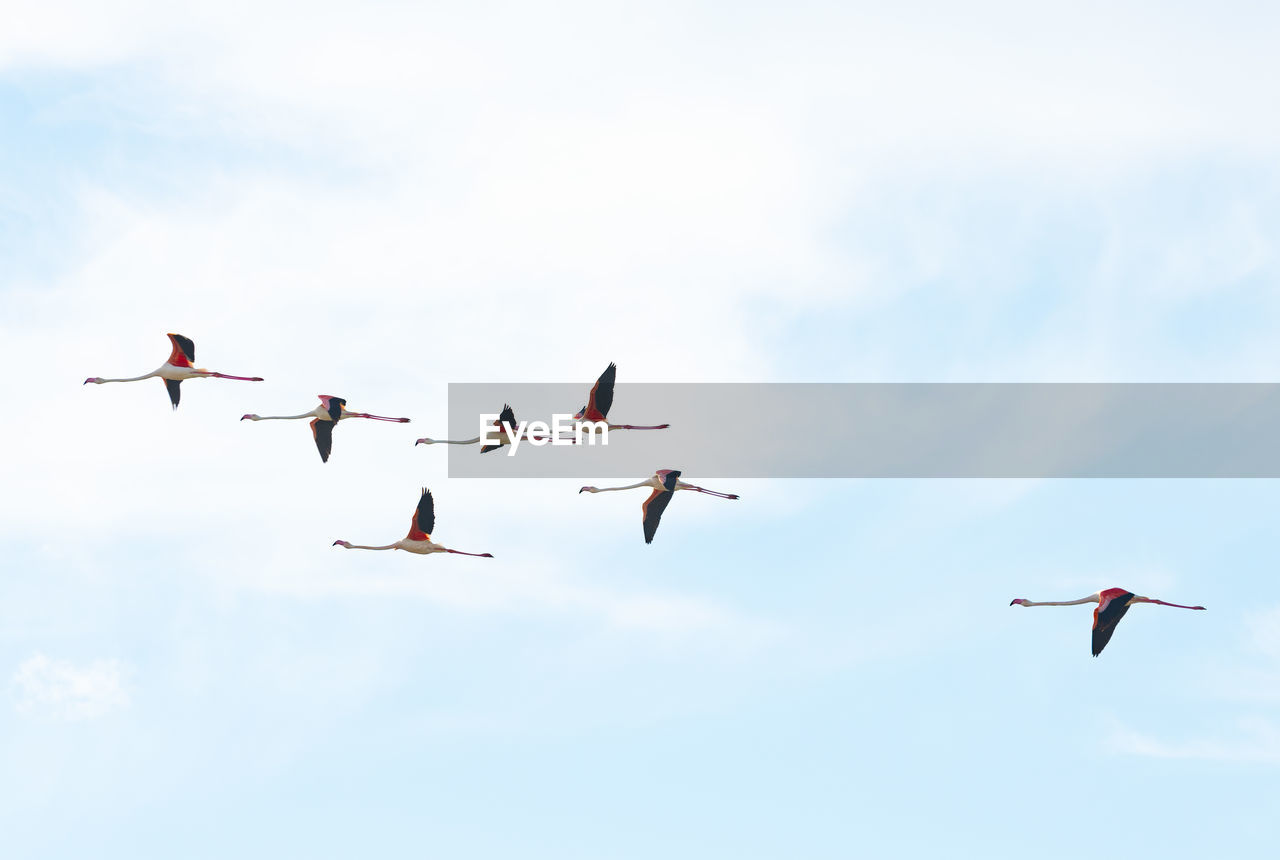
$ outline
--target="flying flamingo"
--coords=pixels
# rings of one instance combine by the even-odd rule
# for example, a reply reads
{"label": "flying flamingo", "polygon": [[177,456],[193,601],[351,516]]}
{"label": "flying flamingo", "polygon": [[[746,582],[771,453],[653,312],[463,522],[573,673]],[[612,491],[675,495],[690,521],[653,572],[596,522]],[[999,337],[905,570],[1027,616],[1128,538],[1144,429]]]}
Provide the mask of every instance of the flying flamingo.
{"label": "flying flamingo", "polygon": [[310,425],[315,442],[323,462],[327,462],[332,448],[332,435],[335,424],[339,421],[351,418],[361,418],[399,423],[409,423],[409,418],[393,418],[349,411],[346,408],[346,400],[332,395],[318,395],[321,405],[309,412],[291,416],[261,416],[254,414],[245,414],[240,420],[260,421],[265,420],[292,420],[312,418]]}
{"label": "flying flamingo", "polygon": [[[612,405],[616,375],[616,364],[611,362],[591,389],[588,403],[579,412],[574,415],[574,419],[605,423],[607,414]],[[607,424],[609,430],[627,429],[644,430],[666,429],[671,425],[665,424],[644,426]]]}
{"label": "flying flamingo", "polygon": [[430,534],[434,527],[435,520],[433,499],[429,490],[423,487],[417,508],[413,516],[410,529],[406,538],[384,546],[367,546],[355,545],[343,540],[335,541],[333,545],[351,549],[380,550],[390,550],[399,549],[418,554],[426,554],[443,552],[490,558],[494,557],[489,553],[470,553],[448,548],[431,541]]}
{"label": "flying flamingo", "polygon": [[[505,403],[503,409],[499,415],[496,424],[489,426],[497,429],[496,438],[500,441],[495,445],[491,444],[481,447],[480,453],[487,453],[498,449],[505,445],[511,444],[511,439],[506,429],[508,426],[515,428],[517,424],[512,407]],[[421,438],[416,440],[415,445],[428,444],[472,445],[481,441],[483,437],[479,436],[466,440],[437,440],[429,438]],[[551,438],[528,433],[527,438],[540,440],[544,438]]]}
{"label": "flying flamingo", "polygon": [[633,489],[643,487],[650,487],[654,490],[642,505],[642,520],[646,545],[652,542],[662,514],[676,491],[683,490],[690,490],[728,499],[739,499],[739,495],[721,493],[679,481],[680,471],[665,469],[658,471],[648,479],[628,486],[601,488],[586,486],[580,488],[579,493],[586,492],[593,493]]}
{"label": "flying flamingo", "polygon": [[1056,606],[1098,603],[1099,605],[1094,611],[1094,617],[1092,639],[1092,654],[1096,657],[1101,653],[1111,638],[1118,623],[1131,606],[1141,603],[1148,603],[1197,610],[1205,610],[1204,606],[1187,606],[1136,595],[1118,587],[1103,590],[1078,600],[1057,602],[1035,602],[1021,598],[1012,600],[1010,605],[1031,606]]}
{"label": "flying flamingo", "polygon": [[169,333],[168,337],[172,343],[172,352],[167,361],[156,370],[144,375],[130,378],[118,379],[91,377],[85,380],[84,384],[100,384],[114,382],[129,382],[158,377],[164,380],[173,409],[178,407],[180,399],[180,383],[186,379],[211,377],[247,381],[264,381],[261,377],[235,376],[193,367],[195,348],[192,340],[179,334]]}

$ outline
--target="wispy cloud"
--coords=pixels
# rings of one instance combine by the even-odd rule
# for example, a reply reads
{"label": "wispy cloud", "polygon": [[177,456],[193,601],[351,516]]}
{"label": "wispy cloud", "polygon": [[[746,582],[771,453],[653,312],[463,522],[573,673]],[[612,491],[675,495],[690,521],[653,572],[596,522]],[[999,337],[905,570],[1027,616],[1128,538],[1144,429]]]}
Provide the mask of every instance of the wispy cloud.
{"label": "wispy cloud", "polygon": [[1246,629],[1249,643],[1254,650],[1280,664],[1280,606],[1255,612],[1246,617]]}
{"label": "wispy cloud", "polygon": [[1210,737],[1194,738],[1176,741],[1165,741],[1148,734],[1121,727],[1114,730],[1110,738],[1110,745],[1117,752],[1141,756],[1168,759],[1194,759],[1214,761],[1280,764],[1280,724],[1263,717],[1254,716],[1239,719],[1234,724],[1234,731]]}
{"label": "wispy cloud", "polygon": [[97,659],[81,665],[37,653],[20,664],[12,678],[12,688],[16,694],[15,710],[25,715],[71,721],[94,719],[128,706],[131,700],[123,684],[129,669],[117,659]]}
{"label": "wispy cloud", "polygon": [[1210,695],[1227,702],[1248,703],[1250,713],[1241,714],[1208,734],[1174,740],[1161,739],[1153,733],[1135,730],[1123,725],[1115,726],[1110,737],[1111,746],[1118,752],[1156,758],[1280,764],[1280,711],[1274,707],[1280,700],[1275,691],[1280,674],[1280,606],[1258,610],[1245,616],[1240,639],[1240,656],[1227,671],[1215,669],[1205,686]]}
{"label": "wispy cloud", "polygon": [[276,566],[268,575],[246,578],[242,586],[311,599],[339,596],[418,600],[452,609],[483,613],[502,612],[520,615],[559,614],[593,619],[621,633],[645,635],[675,642],[708,637],[721,647],[751,649],[776,641],[784,632],[781,625],[699,596],[658,590],[600,586],[549,564],[523,563],[517,569],[471,572],[464,576],[424,575],[421,564],[396,564],[400,562],[422,562],[419,558],[383,558],[364,566],[354,554],[338,557],[348,565],[324,573],[285,565]]}

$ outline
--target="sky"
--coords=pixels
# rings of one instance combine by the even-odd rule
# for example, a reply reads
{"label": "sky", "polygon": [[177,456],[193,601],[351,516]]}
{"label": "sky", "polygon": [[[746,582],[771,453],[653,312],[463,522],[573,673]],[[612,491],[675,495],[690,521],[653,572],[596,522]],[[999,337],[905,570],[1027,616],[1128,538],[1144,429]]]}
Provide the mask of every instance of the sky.
{"label": "sky", "polygon": [[[411,442],[444,433],[448,382],[580,382],[585,389],[611,360],[622,382],[1274,382],[1280,361],[1280,200],[1277,11],[1252,3],[907,4],[543,3],[219,4],[16,2],[0,31],[0,352],[10,404],[0,476],[0,846],[5,857],[938,857],[1073,857],[1091,849],[1159,857],[1272,856],[1280,815],[1280,588],[1274,576],[1275,481],[736,480],[665,462],[739,502],[681,493],[651,546],[640,539],[638,494],[577,495],[574,480],[449,480],[444,450]],[[1112,586],[1209,611],[1135,607],[1098,660],[1088,655],[1089,607],[1011,609],[1009,599],[1070,600]],[[168,356],[167,331],[193,337],[201,366],[266,382],[189,381],[174,413],[159,382],[82,387],[85,377],[145,374]],[[409,425],[348,421],[322,465],[302,424],[238,422],[240,414],[299,414],[321,393],[344,396],[352,409],[413,418]],[[333,540],[382,545],[403,536],[421,486],[434,490],[439,541],[495,559],[342,551]],[[767,434],[770,416],[728,416]]]}

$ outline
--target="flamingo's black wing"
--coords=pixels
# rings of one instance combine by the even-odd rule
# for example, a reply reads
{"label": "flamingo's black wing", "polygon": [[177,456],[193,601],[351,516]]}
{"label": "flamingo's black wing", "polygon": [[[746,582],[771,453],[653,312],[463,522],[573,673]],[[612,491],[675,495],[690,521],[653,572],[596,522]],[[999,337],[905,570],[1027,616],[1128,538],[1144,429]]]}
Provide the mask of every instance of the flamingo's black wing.
{"label": "flamingo's black wing", "polygon": [[168,335],[173,348],[168,362],[176,366],[192,366],[195,361],[195,352],[194,343],[191,339],[181,335],[172,333]]}
{"label": "flamingo's black wing", "polygon": [[1092,653],[1095,657],[1099,655],[1110,640],[1117,625],[1129,609],[1129,601],[1135,596],[1127,591],[1100,605],[1094,612],[1094,622],[1092,636]]}
{"label": "flamingo's black wing", "polygon": [[315,418],[310,423],[317,448],[323,462],[328,462],[332,447],[332,433],[336,422]]}
{"label": "flamingo's black wing", "polygon": [[674,492],[663,489],[655,489],[644,503],[642,507],[643,528],[646,545],[652,542],[662,514],[674,495]]}
{"label": "flamingo's black wing", "polygon": [[435,518],[433,498],[428,488],[422,488],[420,499],[411,523],[408,539],[413,540],[427,540],[434,529]]}
{"label": "flamingo's black wing", "polygon": [[175,380],[165,379],[164,381],[173,409],[177,409],[179,404],[181,395],[180,388],[181,380]]}
{"label": "flamingo's black wing", "polygon": [[612,403],[616,378],[616,364],[611,362],[592,388],[588,404],[585,410],[585,416],[587,420],[604,420],[607,416]]}
{"label": "flamingo's black wing", "polygon": [[[514,436],[514,430],[516,421],[512,407],[508,404],[504,404],[503,409],[499,415],[498,420],[498,430],[506,430],[509,437]],[[497,443],[496,445],[485,445],[480,449],[480,453],[487,453],[498,449],[503,446]]]}

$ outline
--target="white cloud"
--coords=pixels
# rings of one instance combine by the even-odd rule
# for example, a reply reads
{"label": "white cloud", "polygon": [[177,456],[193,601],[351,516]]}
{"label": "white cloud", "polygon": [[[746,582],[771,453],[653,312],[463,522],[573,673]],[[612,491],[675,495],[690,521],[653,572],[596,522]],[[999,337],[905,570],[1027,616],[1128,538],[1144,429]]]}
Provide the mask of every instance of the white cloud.
{"label": "white cloud", "polygon": [[227,2],[201,10],[142,0],[119,0],[111,4],[17,2],[0,37],[0,68],[97,68],[113,64],[161,67],[157,76],[200,98],[186,107],[197,115],[216,106],[228,122],[292,135],[301,131],[402,152],[434,142],[445,126],[474,141],[477,120],[519,123],[532,115],[604,114],[619,104],[687,97],[706,115],[749,99],[762,126],[801,129],[822,157],[903,149],[969,157],[975,145],[1005,156],[1032,151],[1074,161],[1103,161],[1145,150],[1229,142],[1254,147],[1274,144],[1280,125],[1273,112],[1261,110],[1277,68],[1270,38],[1276,13],[1254,4],[1176,9],[1141,3],[1075,6],[1069,14],[1002,2],[956,5],[926,1],[898,6],[803,4],[727,8],[723,3],[592,4],[376,4],[356,10],[346,4],[249,3]]}
{"label": "white cloud", "polygon": [[1240,635],[1241,655],[1225,667],[1215,667],[1203,687],[1210,696],[1230,702],[1247,702],[1252,712],[1238,716],[1207,735],[1176,740],[1162,739],[1151,733],[1138,731],[1119,725],[1113,728],[1109,742],[1116,751],[1139,756],[1173,759],[1196,759],[1230,762],[1249,762],[1280,765],[1280,712],[1274,707],[1280,700],[1276,692],[1280,669],[1280,607],[1272,607],[1245,614]]}
{"label": "white cloud", "polygon": [[20,665],[12,677],[12,687],[17,695],[16,709],[25,715],[49,717],[57,720],[74,721],[94,719],[128,706],[130,698],[124,686],[124,680],[128,673],[127,667],[117,659],[97,659],[83,665],[77,665],[69,661],[50,658],[42,654],[35,654]]}
{"label": "white cloud", "polygon": [[1280,605],[1269,609],[1253,612],[1246,616],[1245,626],[1249,644],[1257,652],[1273,661],[1280,669]]}
{"label": "white cloud", "polygon": [[323,574],[286,568],[258,577],[255,582],[242,581],[241,586],[310,598],[331,595],[417,599],[458,610],[521,613],[561,613],[598,619],[607,626],[623,632],[643,633],[674,640],[709,636],[732,646],[756,646],[773,640],[781,631],[777,625],[737,613],[712,601],[690,595],[595,584],[570,572],[523,559],[519,565],[486,572],[478,561],[467,570],[455,564],[444,570],[443,558],[424,559],[400,553],[380,561],[360,562],[353,551],[334,550],[337,563]]}
{"label": "white cloud", "polygon": [[1196,759],[1216,761],[1280,764],[1280,726],[1265,717],[1244,717],[1235,722],[1233,731],[1229,735],[1176,741],[1163,741],[1147,734],[1123,728],[1115,729],[1110,738],[1111,747],[1117,752],[1139,756],[1170,759]]}
{"label": "white cloud", "polygon": [[[139,161],[165,137],[251,142],[241,160],[198,165],[172,197],[92,174],[74,201],[78,243],[54,282],[5,292],[0,356],[8,366],[40,360],[37,373],[10,380],[9,396],[37,419],[13,424],[10,444],[25,457],[8,464],[0,530],[51,540],[71,530],[86,543],[180,541],[196,559],[212,545],[238,570],[278,557],[266,587],[325,593],[355,565],[327,545],[338,536],[377,544],[399,537],[418,485],[437,488],[448,544],[504,551],[491,574],[521,600],[454,585],[364,580],[348,588],[410,590],[430,599],[477,606],[574,607],[635,629],[714,628],[732,613],[697,599],[523,573],[538,546],[577,547],[583,529],[616,514],[575,505],[571,489],[509,505],[488,487],[444,482],[444,452],[411,448],[412,437],[442,432],[446,381],[581,379],[585,389],[610,359],[626,380],[744,381],[772,379],[778,361],[759,340],[773,310],[870,291],[866,264],[833,229],[857,205],[906,225],[904,254],[941,279],[967,261],[951,224],[919,219],[897,178],[960,166],[965,175],[1010,162],[1095,167],[1100,160],[1275,138],[1275,112],[1235,109],[1263,88],[1276,61],[1245,18],[1214,17],[1231,38],[1176,15],[1138,42],[1074,16],[1061,20],[998,4],[960,14],[927,3],[916,17],[800,8],[787,14],[706,4],[630,11],[573,2],[535,11],[506,3],[499,16],[456,6],[384,5],[356,16],[346,4],[231,3],[196,11],[141,0],[113,6],[22,4],[0,36],[0,70],[56,67],[88,73],[92,93],[146,133],[123,150]],[[301,413],[319,392],[343,395],[357,408],[414,418],[410,428],[342,427],[330,464],[319,466],[306,427],[236,425],[240,413]],[[267,384],[187,382],[181,412],[169,415],[161,383],[79,388],[86,375],[134,375],[154,368],[168,352],[164,331],[194,336],[205,367],[267,376]],[[895,325],[836,343],[840,363],[809,369],[816,376],[896,379],[917,350]],[[1038,363],[982,365],[983,348],[946,358],[957,378],[1081,366],[1079,327],[1062,328],[1071,348]],[[1238,255],[1247,269],[1267,257],[1258,223],[1248,212],[1238,219],[1245,238],[1221,237],[1212,260]],[[536,510],[555,511],[538,533],[491,543],[505,522]],[[312,167],[270,169],[252,160],[263,143],[278,143]],[[1168,75],[1189,73],[1186,57],[1198,58],[1196,86],[1168,87]],[[884,270],[873,289],[882,298],[905,286]],[[1177,258],[1168,262],[1193,281],[1207,263]],[[878,335],[893,346],[878,364],[866,361]],[[1109,319],[1086,298],[1082,316]],[[1212,60],[1230,42],[1231,63]],[[707,519],[740,515],[717,507]]]}

